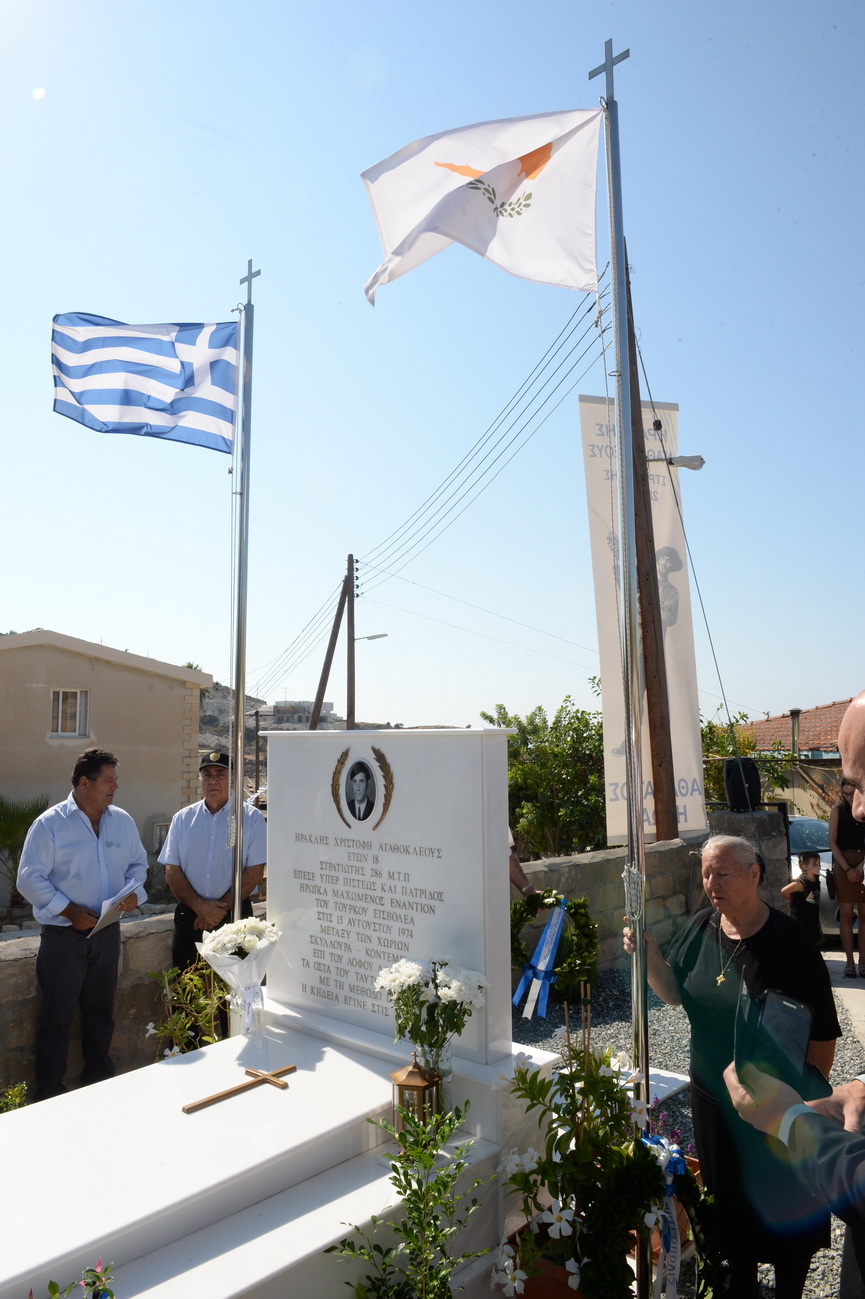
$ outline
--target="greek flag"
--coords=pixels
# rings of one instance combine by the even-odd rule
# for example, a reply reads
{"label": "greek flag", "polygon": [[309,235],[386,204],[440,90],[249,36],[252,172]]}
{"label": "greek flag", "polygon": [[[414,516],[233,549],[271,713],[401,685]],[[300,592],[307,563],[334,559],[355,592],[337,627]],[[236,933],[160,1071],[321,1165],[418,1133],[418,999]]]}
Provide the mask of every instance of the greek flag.
{"label": "greek flag", "polygon": [[135,434],[178,441],[231,453],[237,402],[237,323],[130,325],[83,312],[55,315],[52,333],[52,365],[55,387],[54,410],[98,432]]}

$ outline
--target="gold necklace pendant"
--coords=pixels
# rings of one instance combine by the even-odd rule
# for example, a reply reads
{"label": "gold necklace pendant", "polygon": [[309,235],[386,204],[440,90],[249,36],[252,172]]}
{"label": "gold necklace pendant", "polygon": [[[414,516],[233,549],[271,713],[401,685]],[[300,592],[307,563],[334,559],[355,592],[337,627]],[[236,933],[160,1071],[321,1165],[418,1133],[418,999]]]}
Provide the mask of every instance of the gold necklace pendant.
{"label": "gold necklace pendant", "polygon": [[716,979],[716,986],[720,987],[725,981],[725,972],[730,966],[742,945],[743,940],[740,939],[725,963],[723,961],[723,949],[721,945],[721,931],[719,925],[719,958],[720,972]]}

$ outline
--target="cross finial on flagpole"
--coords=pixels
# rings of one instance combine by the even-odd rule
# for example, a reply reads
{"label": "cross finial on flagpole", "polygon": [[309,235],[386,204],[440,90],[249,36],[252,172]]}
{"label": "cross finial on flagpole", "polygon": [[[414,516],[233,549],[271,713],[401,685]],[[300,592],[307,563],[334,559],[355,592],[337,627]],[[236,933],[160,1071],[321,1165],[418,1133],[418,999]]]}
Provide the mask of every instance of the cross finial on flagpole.
{"label": "cross finial on flagpole", "polygon": [[606,73],[605,97],[608,102],[614,100],[613,67],[629,57],[629,48],[614,57],[612,53],[613,42],[611,38],[605,42],[605,61],[589,73],[589,80],[604,72]]}
{"label": "cross finial on flagpole", "polygon": [[251,304],[252,280],[261,274],[260,270],[252,271],[252,259],[248,259],[248,266],[247,275],[239,281],[240,285],[247,284],[247,305]]}

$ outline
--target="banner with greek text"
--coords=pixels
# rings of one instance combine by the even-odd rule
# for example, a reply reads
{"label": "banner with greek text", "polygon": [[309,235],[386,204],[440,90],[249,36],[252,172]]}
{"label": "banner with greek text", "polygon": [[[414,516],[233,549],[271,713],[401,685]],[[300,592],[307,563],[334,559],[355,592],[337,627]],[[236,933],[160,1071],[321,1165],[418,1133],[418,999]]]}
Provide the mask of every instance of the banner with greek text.
{"label": "banner with greek text", "polygon": [[[678,406],[668,403],[642,404],[648,461],[650,490],[669,702],[679,832],[701,832],[708,828],[705,807],[697,684],[686,546],[677,500],[681,501],[677,469],[665,461],[677,454]],[[627,842],[627,801],[624,712],[618,598],[619,576],[618,493],[615,438],[615,408],[612,399],[579,396],[592,552],[602,688],[607,829],[609,845]],[[645,698],[640,701],[643,728],[644,830],[647,841],[655,840],[655,815]],[[652,428],[655,417],[663,423],[660,432]]]}

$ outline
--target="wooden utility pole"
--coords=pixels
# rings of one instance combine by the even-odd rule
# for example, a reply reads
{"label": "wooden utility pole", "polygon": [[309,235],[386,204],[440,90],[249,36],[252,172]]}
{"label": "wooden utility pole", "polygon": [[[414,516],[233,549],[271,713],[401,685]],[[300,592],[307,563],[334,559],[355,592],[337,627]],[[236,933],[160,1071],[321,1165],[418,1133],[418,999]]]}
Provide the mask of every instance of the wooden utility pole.
{"label": "wooden utility pole", "polygon": [[339,631],[349,592],[351,574],[349,570],[343,582],[323,665],[318,688],[309,725],[309,730],[317,730]]}
{"label": "wooden utility pole", "polygon": [[651,767],[654,796],[656,840],[660,841],[678,838],[678,828],[663,631],[660,607],[651,501],[641,403],[629,275],[627,275],[627,313],[635,501],[635,539],[639,612],[645,681],[648,730],[651,748]]}
{"label": "wooden utility pole", "polygon": [[353,555],[349,554],[348,558],[346,578],[347,596],[347,614],[346,618],[347,632],[347,685],[346,730],[355,729],[355,586],[354,563]]}

